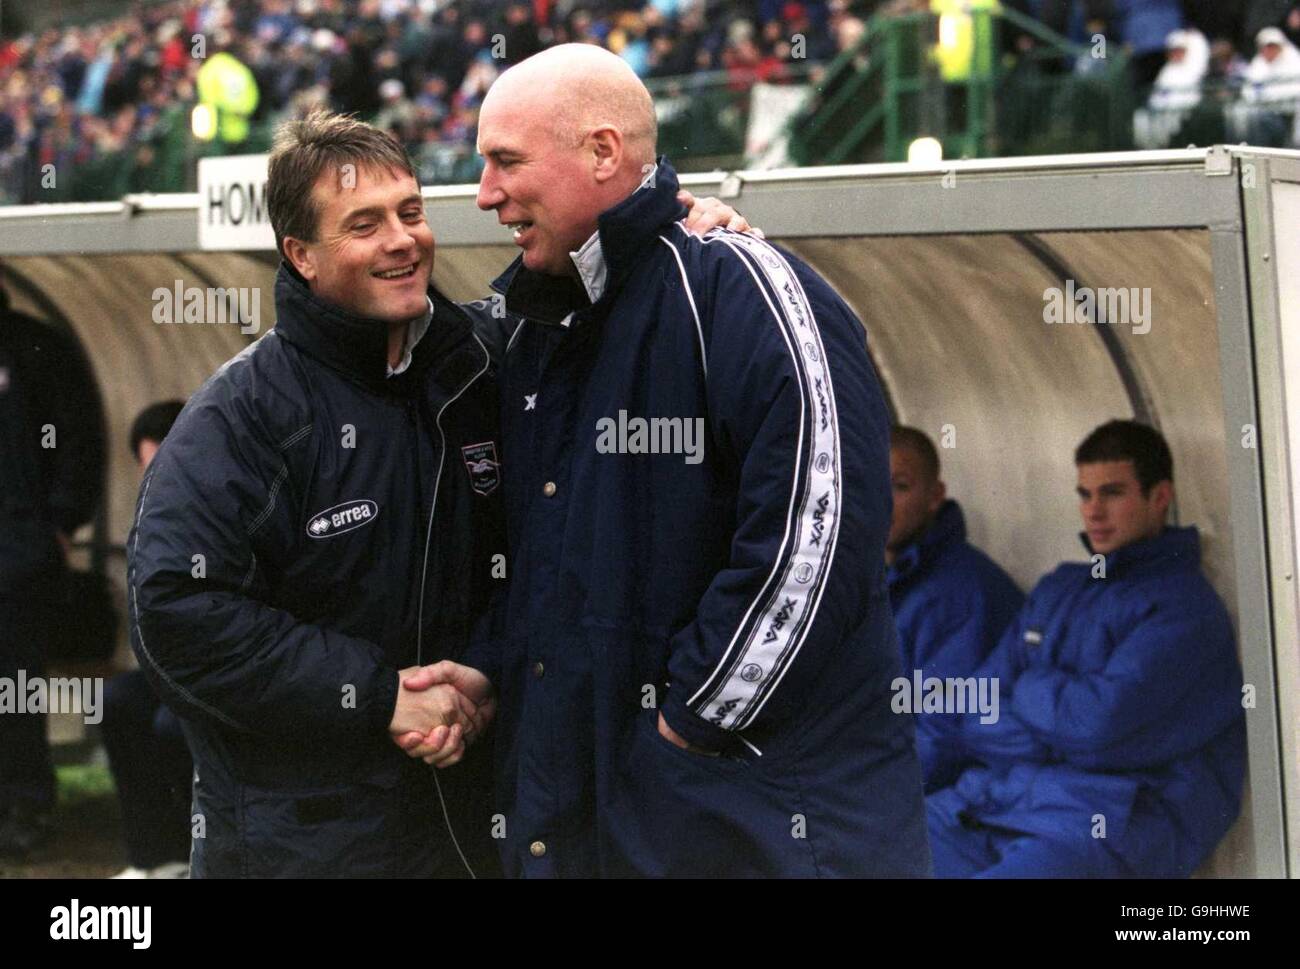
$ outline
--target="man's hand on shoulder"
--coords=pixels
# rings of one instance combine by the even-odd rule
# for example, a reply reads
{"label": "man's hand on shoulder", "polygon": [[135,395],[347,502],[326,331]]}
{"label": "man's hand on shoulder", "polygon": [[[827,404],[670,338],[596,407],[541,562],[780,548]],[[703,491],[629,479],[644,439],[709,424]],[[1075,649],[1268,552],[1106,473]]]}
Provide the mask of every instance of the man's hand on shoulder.
{"label": "man's hand on shoulder", "polygon": [[750,234],[760,238],[765,238],[763,231],[750,225],[747,219],[730,206],[715,197],[706,197],[699,200],[688,191],[682,188],[677,195],[678,201],[690,209],[685,222],[687,230],[698,236],[702,237],[714,228],[720,226],[739,232]]}

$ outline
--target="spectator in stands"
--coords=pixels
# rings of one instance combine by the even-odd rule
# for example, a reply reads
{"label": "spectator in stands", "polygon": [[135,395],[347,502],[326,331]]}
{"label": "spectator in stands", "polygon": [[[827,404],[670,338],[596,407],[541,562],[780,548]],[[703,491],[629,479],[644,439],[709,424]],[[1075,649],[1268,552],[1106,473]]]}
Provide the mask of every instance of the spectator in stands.
{"label": "spectator in stands", "polygon": [[865,22],[853,13],[847,0],[831,0],[829,24],[835,48],[836,55],[856,47],[866,30]]}
{"label": "spectator in stands", "polygon": [[396,78],[390,78],[381,83],[379,91],[382,102],[382,106],[374,121],[375,126],[395,133],[404,141],[411,140],[413,133],[409,129],[415,115],[414,105],[406,97],[403,82]]}
{"label": "spectator in stands", "polygon": [[1282,25],[1282,28],[1289,41],[1294,45],[1300,46],[1300,2],[1296,2],[1288,13],[1286,18]]}
{"label": "spectator in stands", "polygon": [[1222,99],[1241,85],[1248,64],[1240,55],[1230,40],[1219,38],[1211,43],[1210,60],[1206,78],[1215,89],[1216,96]]}
{"label": "spectator in stands", "polygon": [[[190,782],[193,769],[189,751],[177,716],[157,698],[143,671],[138,669],[119,674],[108,682],[104,696],[104,715],[101,728],[121,808],[129,865],[115,877],[120,879],[177,878],[187,875],[190,838]],[[152,404],[137,416],[130,430],[130,450],[143,475],[185,403],[172,400]]]}
{"label": "spectator in stands", "polygon": [[[66,573],[71,534],[91,520],[101,498],[104,469],[102,416],[95,380],[73,339],[27,315],[10,309],[7,291],[0,284],[0,678],[16,684],[21,673],[29,682],[45,677],[45,645]],[[20,859],[50,839],[56,790],[55,777],[47,738],[45,713],[0,712],[0,858]]]}
{"label": "spectator in stands", "polygon": [[[965,520],[959,504],[947,498],[937,451],[928,436],[916,428],[896,426],[891,433],[890,467],[893,496],[893,516],[886,546],[887,580],[901,654],[901,675],[910,680],[917,670],[923,678],[969,677],[980,666],[1024,601],[1024,596],[1003,569],[966,540]],[[927,791],[953,782],[933,748],[935,740],[928,714],[917,712],[917,744]]]}
{"label": "spectator in stands", "polygon": [[[816,10],[810,9],[810,5],[802,2],[785,2],[781,8],[781,26],[778,39],[771,40],[767,46],[770,51],[780,42],[791,43],[795,35],[803,37],[804,58],[813,62],[830,61],[837,52],[836,42],[828,30],[828,15],[821,9],[825,4],[813,4]],[[815,25],[812,18],[815,11],[821,20],[820,25]]]}
{"label": "spectator in stands", "polygon": [[506,63],[512,65],[540,51],[543,47],[530,6],[526,3],[516,2],[508,6],[505,13],[505,24],[502,34],[504,41]]}
{"label": "spectator in stands", "polygon": [[1167,39],[1167,61],[1158,74],[1148,102],[1149,107],[1156,110],[1187,109],[1195,107],[1201,101],[1201,86],[1209,67],[1210,51],[1205,37],[1196,29],[1184,29],[1172,32]]}
{"label": "spectator in stands", "polygon": [[1279,28],[1269,27],[1260,31],[1256,38],[1257,53],[1247,69],[1245,76],[1245,95],[1248,101],[1263,103],[1282,102],[1295,102],[1300,99],[1300,51],[1290,42]]}
{"label": "spectator in stands", "polygon": [[1229,112],[1229,122],[1233,139],[1270,147],[1278,147],[1295,142],[1300,132],[1300,53],[1278,27],[1267,27],[1259,31],[1256,40],[1258,52],[1247,68],[1243,77],[1243,102],[1232,106]]}
{"label": "spectator in stands", "polygon": [[1146,106],[1137,110],[1134,116],[1134,143],[1138,148],[1157,149],[1198,140],[1197,129],[1189,121],[1203,97],[1205,81],[1210,72],[1211,52],[1205,37],[1198,30],[1188,28],[1172,32],[1167,40],[1168,60],[1157,77]]}
{"label": "spectator in stands", "polygon": [[1093,561],[1063,564],[1042,580],[977,675],[999,686],[999,718],[984,724],[976,714],[943,718],[944,755],[965,766],[955,784],[929,796],[927,804],[936,875],[954,877],[1188,876],[1205,861],[1232,824],[1240,809],[1245,757],[1242,681],[1231,618],[1201,569],[1198,530],[1165,524],[1174,493],[1172,457],[1160,432],[1133,421],[1111,421],[1090,433],[1075,452],[1084,543]]}
{"label": "spectator in stands", "polygon": [[196,77],[199,100],[215,113],[217,135],[223,144],[233,149],[248,138],[249,122],[259,102],[258,86],[251,70],[232,51],[234,44],[219,34],[214,42],[218,49],[206,58]]}

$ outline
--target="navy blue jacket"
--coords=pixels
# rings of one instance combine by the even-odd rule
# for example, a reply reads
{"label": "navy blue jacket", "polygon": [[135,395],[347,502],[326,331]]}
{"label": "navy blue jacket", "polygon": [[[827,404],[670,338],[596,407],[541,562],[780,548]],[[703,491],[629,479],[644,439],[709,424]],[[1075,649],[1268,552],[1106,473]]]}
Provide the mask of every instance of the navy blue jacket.
{"label": "navy blue jacket", "polygon": [[[969,678],[988,655],[1025,600],[1024,596],[1006,573],[984,553],[967,542],[964,519],[960,506],[951,499],[943,504],[926,532],[898,553],[886,575],[899,640],[902,676],[910,680],[918,670],[923,678]],[[943,772],[944,765],[935,751],[936,729],[929,716],[917,710],[917,744],[927,791],[950,784],[954,776]]]}
{"label": "navy blue jacket", "polygon": [[[528,875],[917,875],[930,869],[911,719],[891,713],[888,693],[899,664],[884,575],[883,546],[890,520],[889,419],[857,318],[827,284],[797,259],[767,242],[719,230],[702,242],[681,228],[676,176],[662,160],[656,178],[598,220],[607,284],[593,306],[576,280],[536,275],[517,262],[498,283],[509,309],[527,318],[510,340],[502,383],[507,499],[513,567],[503,640],[496,654],[475,656],[501,689],[499,809],[507,819],[504,859],[509,873]],[[702,430],[703,455],[694,464],[667,422],[638,437],[634,419],[659,419]],[[718,757],[682,750],[656,732],[659,711],[679,734]],[[627,429],[608,439],[609,421]]]}
{"label": "navy blue jacket", "polygon": [[473,333],[473,315],[429,289],[436,313],[406,372],[386,378],[387,327],[379,321],[356,318],[317,298],[284,263],[276,280],[276,327],[229,362],[194,394],[168,435],[143,482],[128,546],[132,646],[164,702],[181,716],[195,762],[194,809],[205,829],[193,842],[192,869],[196,876],[383,876],[452,874],[465,871],[444,828],[444,809],[461,849],[472,858],[493,858],[487,800],[491,753],[481,746],[463,764],[438,772],[404,755],[388,737],[401,668],[459,654],[491,591],[492,556],[504,552],[497,442],[497,392],[485,348]]}
{"label": "navy blue jacket", "polygon": [[1207,858],[1239,814],[1244,775],[1245,735],[1241,674],[1230,617],[1201,570],[1197,529],[1169,527],[1157,537],[1123,547],[1104,558],[1105,576],[1096,578],[1090,563],[1064,563],[1042,580],[977,675],[997,677],[1000,683],[1000,718],[995,724],[979,724],[976,716],[955,717],[961,753],[976,763],[961,774],[955,785],[932,796],[939,816],[954,817],[960,812],[982,823],[1077,845],[1093,836],[1099,814],[1105,821],[1105,846],[1131,875],[1186,876]]}

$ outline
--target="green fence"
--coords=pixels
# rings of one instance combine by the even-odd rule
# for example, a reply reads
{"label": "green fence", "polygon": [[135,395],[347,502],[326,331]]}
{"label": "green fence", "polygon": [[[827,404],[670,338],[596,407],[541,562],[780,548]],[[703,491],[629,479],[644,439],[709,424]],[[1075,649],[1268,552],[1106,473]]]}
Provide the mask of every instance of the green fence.
{"label": "green fence", "polygon": [[[940,140],[947,158],[1131,149],[1131,118],[1134,105],[1122,50],[1074,46],[1035,21],[1008,9],[970,13],[971,56],[961,78],[945,77],[934,53],[940,37],[940,17],[924,13],[872,18],[859,43],[829,66],[805,109],[791,124],[791,153],[796,164],[812,165],[905,160],[910,142],[924,136]],[[1024,49],[1012,51],[1008,32],[1029,39]]]}
{"label": "green fence", "polygon": [[[753,100],[754,79],[717,70],[683,77],[652,79],[646,83],[655,101],[659,127],[659,152],[671,158],[677,170],[685,172],[738,169],[745,166],[745,150]],[[807,86],[819,67],[795,62],[785,66],[779,77],[769,78],[767,84]]]}

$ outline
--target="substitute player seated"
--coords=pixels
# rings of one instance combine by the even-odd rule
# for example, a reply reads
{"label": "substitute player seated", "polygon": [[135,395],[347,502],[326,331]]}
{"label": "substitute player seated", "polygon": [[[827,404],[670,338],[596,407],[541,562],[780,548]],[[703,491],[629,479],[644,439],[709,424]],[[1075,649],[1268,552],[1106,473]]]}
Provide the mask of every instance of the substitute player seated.
{"label": "substitute player seated", "polygon": [[1113,421],[1094,430],[1077,449],[1078,490],[1090,563],[1065,563],[1042,579],[979,673],[1000,685],[1000,716],[988,724],[971,715],[950,718],[949,753],[969,762],[954,784],[926,799],[936,875],[950,877],[1187,876],[1207,858],[1236,818],[1241,804],[1245,751],[1242,682],[1231,621],[1222,602],[1201,572],[1197,528],[1165,525],[1174,494],[1171,451],[1158,431],[1131,421]]}
{"label": "substitute player seated", "polygon": [[[893,504],[891,527],[886,547],[887,582],[899,640],[903,678],[942,679],[971,677],[1025,601],[1022,592],[996,563],[966,540],[965,520],[959,503],[947,498],[936,447],[921,430],[896,425],[891,432],[890,464]],[[916,725],[917,746],[928,791],[953,781],[936,752],[934,718],[920,710]]]}

